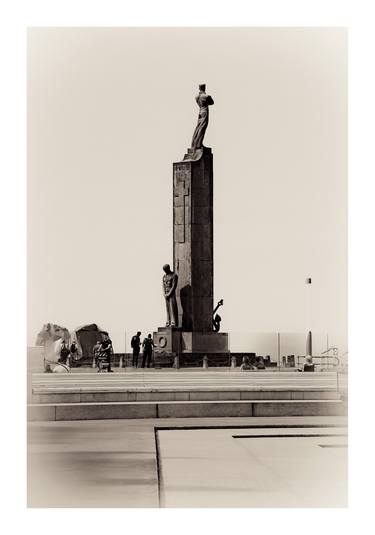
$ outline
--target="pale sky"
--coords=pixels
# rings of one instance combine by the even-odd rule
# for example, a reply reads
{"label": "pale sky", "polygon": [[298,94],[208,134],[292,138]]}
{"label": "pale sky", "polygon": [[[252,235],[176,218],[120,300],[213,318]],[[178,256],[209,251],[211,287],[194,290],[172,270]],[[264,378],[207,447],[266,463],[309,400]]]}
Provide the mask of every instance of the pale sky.
{"label": "pale sky", "polygon": [[[29,30],[28,49],[28,345],[34,345],[36,334],[45,322],[57,323],[71,330],[83,324],[96,323],[110,332],[116,351],[123,351],[127,332],[127,351],[133,331],[151,332],[165,323],[161,285],[162,265],[173,260],[172,225],[172,162],[181,160],[190,144],[199,111],[194,99],[199,83],[207,83],[207,91],[214,99],[204,144],[212,148],[214,159],[214,283],[215,303],[223,297],[222,330],[230,333],[231,350],[251,350],[252,333],[305,333],[309,325],[315,333],[329,333],[330,342],[338,345],[342,354],[346,349],[347,283],[347,100],[346,30],[325,28],[248,28],[218,29],[36,28]],[[312,277],[311,314],[306,313],[306,277]]]}

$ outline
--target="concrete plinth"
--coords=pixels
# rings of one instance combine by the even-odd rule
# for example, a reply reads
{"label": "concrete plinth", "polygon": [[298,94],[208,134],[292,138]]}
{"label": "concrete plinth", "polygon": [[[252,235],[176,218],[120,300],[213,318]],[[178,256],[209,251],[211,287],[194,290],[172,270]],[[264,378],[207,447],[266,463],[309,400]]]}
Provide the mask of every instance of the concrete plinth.
{"label": "concrete plinth", "polygon": [[154,351],[155,357],[162,354],[175,355],[179,354],[181,351],[181,330],[177,328],[173,327],[159,327],[157,332],[153,332]]}
{"label": "concrete plinth", "polygon": [[181,353],[196,353],[215,354],[222,353],[227,354],[229,353],[228,344],[228,333],[202,332],[186,332],[182,331],[181,334],[181,344],[180,342]]}
{"label": "concrete plinth", "polygon": [[229,355],[228,342],[228,333],[202,332],[189,332],[174,328],[168,327],[164,327],[153,333],[155,364],[163,365],[166,361],[173,360],[176,356],[180,356],[180,363],[184,366],[189,365],[189,361],[195,361],[197,357],[205,355],[213,357],[221,356],[225,357]]}

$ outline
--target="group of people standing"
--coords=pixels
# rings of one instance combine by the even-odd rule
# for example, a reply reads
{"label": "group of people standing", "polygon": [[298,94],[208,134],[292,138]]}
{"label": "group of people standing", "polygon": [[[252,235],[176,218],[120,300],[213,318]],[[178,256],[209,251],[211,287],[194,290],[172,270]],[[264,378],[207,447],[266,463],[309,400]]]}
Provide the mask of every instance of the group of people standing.
{"label": "group of people standing", "polygon": [[[132,367],[138,368],[139,355],[142,349],[142,357],[141,368],[151,368],[154,346],[154,344],[151,333],[141,342],[141,332],[139,331],[131,338],[131,345],[133,353],[132,360]],[[113,348],[112,343],[107,332],[102,332],[102,341],[98,340],[93,348],[96,366],[100,372],[104,364],[108,372],[113,372],[111,365],[111,358],[113,354]],[[80,351],[75,340],[70,345],[63,339],[59,353],[59,363],[66,367],[70,368],[71,364],[71,360],[77,360]]]}
{"label": "group of people standing", "polygon": [[71,359],[76,360],[77,360],[78,354],[78,347],[75,341],[73,341],[70,345],[63,340],[61,344],[60,350],[59,363],[64,365],[66,366],[70,366],[71,362],[70,363]]}
{"label": "group of people standing", "polygon": [[[142,359],[141,368],[145,367],[150,368],[152,359],[154,345],[152,335],[148,333],[148,336],[143,340],[142,345]],[[131,338],[131,345],[133,352],[132,367],[138,368],[138,361],[141,348],[141,334],[143,334],[139,331]]]}

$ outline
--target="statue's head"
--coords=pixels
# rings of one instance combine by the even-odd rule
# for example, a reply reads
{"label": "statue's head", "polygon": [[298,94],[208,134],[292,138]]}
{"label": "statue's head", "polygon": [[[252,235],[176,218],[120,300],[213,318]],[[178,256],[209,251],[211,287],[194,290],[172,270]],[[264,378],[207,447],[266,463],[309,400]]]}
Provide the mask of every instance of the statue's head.
{"label": "statue's head", "polygon": [[137,336],[140,336],[141,334],[141,333],[139,330],[137,333]]}
{"label": "statue's head", "polygon": [[163,267],[164,272],[167,274],[169,274],[171,271],[170,266],[169,264],[165,264]]}
{"label": "statue's head", "polygon": [[200,84],[199,86],[199,90],[204,92],[206,89],[206,84]]}

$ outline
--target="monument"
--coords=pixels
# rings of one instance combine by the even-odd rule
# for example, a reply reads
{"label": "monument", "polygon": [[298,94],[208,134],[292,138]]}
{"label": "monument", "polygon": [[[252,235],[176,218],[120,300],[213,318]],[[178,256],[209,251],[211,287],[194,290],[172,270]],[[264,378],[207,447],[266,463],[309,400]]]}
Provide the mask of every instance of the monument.
{"label": "monument", "polygon": [[163,355],[185,355],[187,363],[190,357],[202,355],[229,355],[228,344],[228,333],[218,333],[218,324],[213,321],[214,312],[213,307],[213,155],[211,149],[202,145],[209,118],[209,106],[214,104],[213,98],[205,93],[205,85],[201,84],[196,99],[199,109],[198,123],[194,132],[191,145],[182,161],[173,163],[173,272],[168,264],[164,265],[163,290],[167,312],[166,325],[153,334],[156,360]]}

